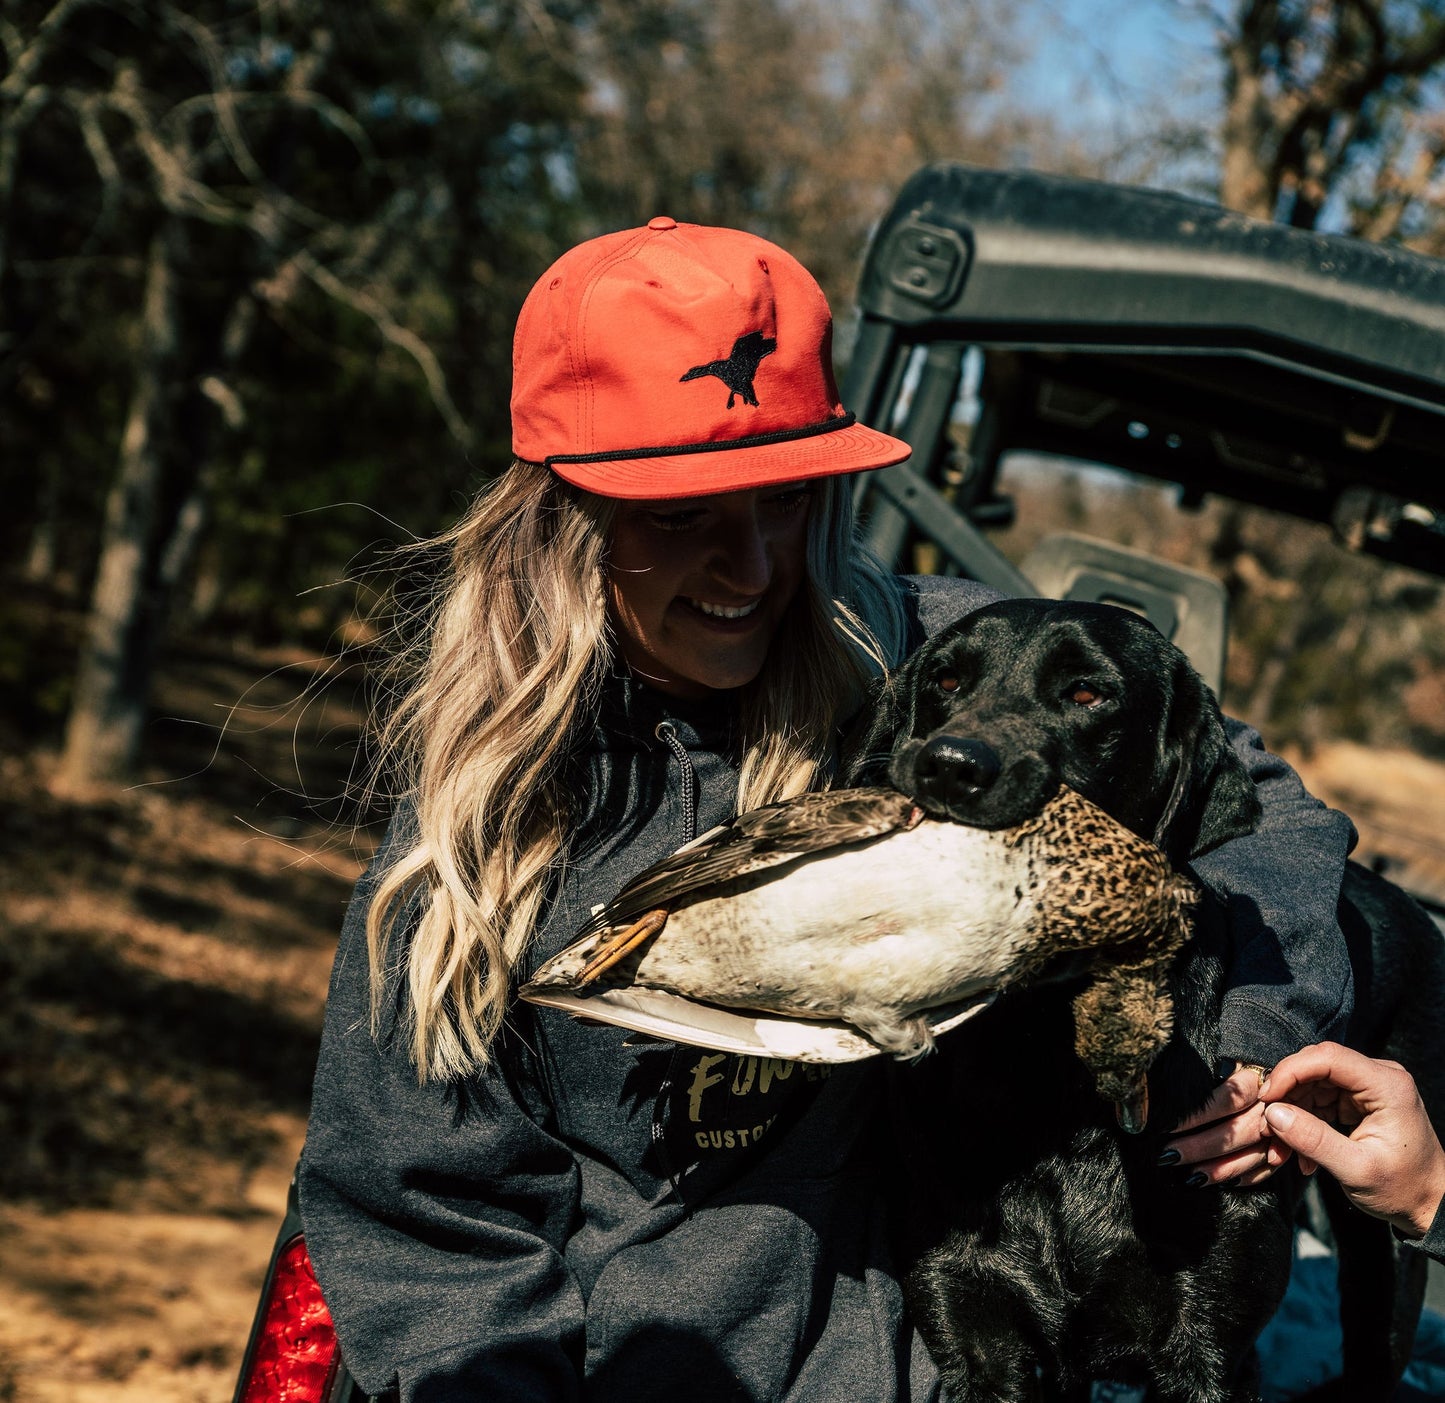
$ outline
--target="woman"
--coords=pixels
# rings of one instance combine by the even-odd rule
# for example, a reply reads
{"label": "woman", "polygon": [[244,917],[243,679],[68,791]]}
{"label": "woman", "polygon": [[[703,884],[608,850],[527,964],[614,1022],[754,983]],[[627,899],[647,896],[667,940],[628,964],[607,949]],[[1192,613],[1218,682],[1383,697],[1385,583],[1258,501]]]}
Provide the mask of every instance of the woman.
{"label": "woman", "polygon": [[[926,634],[992,597],[966,580],[894,581],[853,547],[847,472],[899,462],[908,448],[844,415],[832,381],[828,307],[811,277],[785,251],[746,234],[661,220],[572,249],[533,288],[517,324],[512,408],[516,464],[447,537],[452,563],[422,657],[388,734],[405,782],[394,823],[348,914],[335,967],[300,1188],[309,1246],[351,1369],[369,1391],[395,1386],[404,1400],[573,1398],[688,1399],[935,1398],[937,1374],[903,1315],[877,1184],[900,1147],[877,1134],[885,1068],[875,1062],[832,1071],[651,1043],[510,1001],[510,990],[636,873],[733,812],[827,784],[837,731],[870,677]],[[1349,1009],[1348,965],[1332,917],[1350,825],[1305,796],[1294,776],[1240,727],[1236,738],[1267,810],[1260,832],[1200,861],[1238,910],[1239,952],[1221,1051],[1263,1065],[1339,1026]],[[1269,1172],[1259,1133],[1246,1142],[1225,1123],[1213,1133],[1234,1175]],[[1296,845],[1299,873],[1282,879],[1271,856],[1282,832]]]}

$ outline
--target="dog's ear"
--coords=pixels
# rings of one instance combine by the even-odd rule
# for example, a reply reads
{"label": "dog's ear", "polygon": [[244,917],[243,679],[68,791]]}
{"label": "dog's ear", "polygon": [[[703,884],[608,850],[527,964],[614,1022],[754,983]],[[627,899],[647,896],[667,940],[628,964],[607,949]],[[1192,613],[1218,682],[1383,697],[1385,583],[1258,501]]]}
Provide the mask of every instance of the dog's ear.
{"label": "dog's ear", "polygon": [[863,705],[845,729],[840,746],[839,773],[842,784],[849,786],[887,783],[887,769],[892,753],[892,743],[903,721],[903,708],[897,684],[899,673],[878,680],[871,685]]}
{"label": "dog's ear", "polygon": [[1181,655],[1175,668],[1173,698],[1162,729],[1158,773],[1162,782],[1171,782],[1169,796],[1155,828],[1153,840],[1177,866],[1216,847],[1231,838],[1252,832],[1262,811],[1248,771],[1227,740],[1217,702],[1205,683]]}

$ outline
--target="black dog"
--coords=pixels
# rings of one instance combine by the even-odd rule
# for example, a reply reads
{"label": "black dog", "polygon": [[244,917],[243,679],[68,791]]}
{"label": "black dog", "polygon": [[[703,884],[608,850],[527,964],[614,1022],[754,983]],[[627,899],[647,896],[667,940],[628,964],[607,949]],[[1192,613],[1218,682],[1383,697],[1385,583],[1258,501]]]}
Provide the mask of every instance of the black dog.
{"label": "black dog", "polygon": [[[1252,1346],[1286,1289],[1300,1178],[1292,1163],[1258,1188],[1192,1189],[1156,1164],[1166,1131],[1205,1101],[1216,1082],[1217,1027],[1230,943],[1221,908],[1205,900],[1192,938],[1171,971],[1175,1031],[1149,1072],[1149,1133],[1124,1135],[1075,1054],[1070,1009],[1079,978],[1043,979],[1010,995],[941,1044],[941,1057],[900,1074],[901,1109],[911,1127],[940,1126],[929,1151],[911,1166],[908,1291],[914,1314],[956,1401],[1086,1398],[1091,1377],[1150,1383],[1157,1399],[1210,1403],[1257,1398]],[[925,644],[880,695],[850,747],[849,782],[892,782],[932,814],[990,828],[1011,826],[1033,815],[1064,782],[1167,852],[1177,865],[1255,826],[1259,810],[1250,779],[1227,743],[1215,700],[1183,655],[1140,618],[1108,606],[1015,599],[984,608]],[[1445,947],[1429,918],[1399,890],[1351,864],[1340,914],[1355,969],[1357,1007],[1349,1041],[1371,1055],[1393,1057],[1415,1070],[1433,1115],[1445,1109]],[[1333,1184],[1325,1194],[1340,1261],[1345,1376],[1322,1394],[1361,1403],[1389,1399],[1408,1359],[1424,1289],[1425,1259],[1398,1247],[1387,1226],[1352,1209]]]}

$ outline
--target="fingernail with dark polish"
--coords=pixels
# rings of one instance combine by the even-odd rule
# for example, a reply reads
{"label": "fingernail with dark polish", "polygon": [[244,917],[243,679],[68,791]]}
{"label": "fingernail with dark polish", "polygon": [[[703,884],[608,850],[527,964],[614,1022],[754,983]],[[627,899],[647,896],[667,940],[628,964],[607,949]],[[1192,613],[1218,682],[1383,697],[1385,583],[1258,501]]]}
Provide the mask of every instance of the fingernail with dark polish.
{"label": "fingernail with dark polish", "polygon": [[1216,1061],[1213,1068],[1217,1081],[1224,1081],[1231,1075],[1238,1065],[1235,1059],[1223,1057]]}
{"label": "fingernail with dark polish", "polygon": [[1191,1173],[1185,1180],[1185,1186],[1190,1187],[1199,1187],[1208,1183],[1208,1175],[1202,1170]]}
{"label": "fingernail with dark polish", "polygon": [[1156,1165],[1160,1167],[1175,1165],[1181,1160],[1181,1152],[1174,1148],[1167,1148],[1159,1154],[1156,1160]]}

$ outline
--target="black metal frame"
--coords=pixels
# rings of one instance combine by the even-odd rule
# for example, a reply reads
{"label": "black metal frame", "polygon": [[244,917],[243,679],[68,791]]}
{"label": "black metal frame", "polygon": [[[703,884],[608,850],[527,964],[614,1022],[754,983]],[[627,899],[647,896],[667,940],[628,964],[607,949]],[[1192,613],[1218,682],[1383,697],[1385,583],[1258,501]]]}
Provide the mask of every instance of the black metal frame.
{"label": "black metal frame", "polygon": [[[858,328],[843,399],[863,421],[898,434],[915,448],[911,463],[872,474],[857,489],[874,549],[896,564],[912,532],[930,540],[962,571],[1015,593],[1027,583],[976,528],[1008,516],[995,491],[1000,460],[1007,451],[1029,450],[1087,459],[1178,484],[1186,504],[1215,493],[1332,524],[1349,545],[1408,565],[1445,574],[1445,263],[1393,249],[1248,220],[1212,205],[1155,192],[1058,177],[939,164],[921,170],[905,186],[872,242],[861,277]],[[961,461],[950,431],[966,350],[982,352],[981,412]]]}

